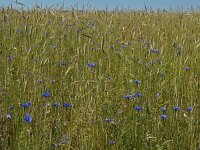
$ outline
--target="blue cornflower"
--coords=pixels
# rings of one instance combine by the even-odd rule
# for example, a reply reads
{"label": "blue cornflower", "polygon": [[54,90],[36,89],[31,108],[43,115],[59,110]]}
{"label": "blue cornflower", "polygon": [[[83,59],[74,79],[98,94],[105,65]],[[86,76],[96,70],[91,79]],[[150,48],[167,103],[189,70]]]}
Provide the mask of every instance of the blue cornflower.
{"label": "blue cornflower", "polygon": [[121,46],[119,47],[123,49],[127,47],[125,45],[121,45]]}
{"label": "blue cornflower", "polygon": [[12,115],[10,113],[6,115],[7,120],[8,119],[11,119],[12,117]]}
{"label": "blue cornflower", "polygon": [[138,80],[134,80],[134,82],[137,86],[138,85],[142,82]]}
{"label": "blue cornflower", "polygon": [[43,97],[47,98],[50,97],[50,93],[47,91],[46,91],[43,93]]}
{"label": "blue cornflower", "polygon": [[124,95],[124,99],[128,100],[132,98],[134,96],[130,95],[126,95],[125,97]]}
{"label": "blue cornflower", "polygon": [[187,71],[191,69],[188,67],[183,68]]}
{"label": "blue cornflower", "polygon": [[32,48],[26,48],[26,50],[28,53],[31,49]]}
{"label": "blue cornflower", "polygon": [[160,52],[160,51],[155,49],[151,49],[150,52],[151,53],[155,53],[159,54]]}
{"label": "blue cornflower", "polygon": [[24,121],[28,123],[32,121],[32,119],[29,114],[25,114]]}
{"label": "blue cornflower", "polygon": [[56,107],[59,106],[59,103],[56,102],[52,105]]}
{"label": "blue cornflower", "polygon": [[166,107],[160,107],[160,111],[165,112],[167,111]]}
{"label": "blue cornflower", "polygon": [[31,103],[29,102],[25,102],[27,103],[21,103],[20,106],[24,108],[26,108],[30,107]]}
{"label": "blue cornflower", "polygon": [[14,60],[13,59],[13,57],[12,56],[8,56],[7,60],[8,59],[10,61]]}
{"label": "blue cornflower", "polygon": [[142,111],[142,107],[138,106],[137,107],[136,105],[135,110],[139,112],[141,109]]}
{"label": "blue cornflower", "polygon": [[14,106],[10,106],[10,110],[13,110],[14,108]]}
{"label": "blue cornflower", "polygon": [[111,139],[109,142],[110,145],[114,145],[115,144],[115,140]]}
{"label": "blue cornflower", "polygon": [[72,104],[66,103],[62,105],[64,106],[62,107],[69,108],[67,107],[72,107]]}
{"label": "blue cornflower", "polygon": [[162,61],[161,60],[157,60],[158,63],[161,64],[162,64]]}
{"label": "blue cornflower", "polygon": [[188,106],[190,107],[187,107],[187,111],[190,112],[192,111],[192,107]]}
{"label": "blue cornflower", "polygon": [[137,93],[133,96],[137,98],[143,97],[142,96],[142,94],[141,93]]}
{"label": "blue cornflower", "polygon": [[96,66],[96,63],[89,63],[86,65],[90,68],[92,68]]}
{"label": "blue cornflower", "polygon": [[111,119],[110,118],[106,118],[105,121],[106,123],[110,123],[111,121]]}
{"label": "blue cornflower", "polygon": [[40,79],[39,78],[38,83],[42,84],[43,82],[44,81]]}
{"label": "blue cornflower", "polygon": [[153,53],[157,51],[155,49],[151,49],[150,52]]}
{"label": "blue cornflower", "polygon": [[162,114],[161,116],[160,114],[160,119],[163,120],[167,119],[167,115]]}
{"label": "blue cornflower", "polygon": [[173,107],[173,110],[176,112],[180,109],[176,106],[177,107]]}

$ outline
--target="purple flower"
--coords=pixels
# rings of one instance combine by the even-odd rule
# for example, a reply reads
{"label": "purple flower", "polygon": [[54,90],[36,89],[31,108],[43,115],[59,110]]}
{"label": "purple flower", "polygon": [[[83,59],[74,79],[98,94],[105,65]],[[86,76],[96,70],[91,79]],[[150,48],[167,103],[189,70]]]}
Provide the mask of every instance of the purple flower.
{"label": "purple flower", "polygon": [[138,85],[141,83],[139,80],[134,80],[134,82],[137,86]]}
{"label": "purple flower", "polygon": [[12,61],[13,60],[12,56],[8,56],[7,60]]}
{"label": "purple flower", "polygon": [[165,112],[168,110],[164,107],[160,107],[160,111]]}
{"label": "purple flower", "polygon": [[7,120],[8,119],[11,119],[12,117],[12,115],[10,113],[6,115]]}
{"label": "purple flower", "polygon": [[32,121],[32,119],[29,114],[25,114],[24,121],[28,123]]}
{"label": "purple flower", "polygon": [[157,60],[158,63],[161,64],[162,64],[162,61],[161,60]]}
{"label": "purple flower", "polygon": [[187,71],[191,69],[188,67],[183,68]]}
{"label": "purple flower", "polygon": [[192,111],[192,107],[188,106],[190,107],[187,107],[187,111],[190,112]]}
{"label": "purple flower", "polygon": [[111,121],[111,119],[110,118],[106,118],[105,121],[106,123],[110,123]]}
{"label": "purple flower", "polygon": [[30,107],[31,102],[30,104],[30,102],[25,102],[27,103],[21,103],[20,106],[24,108],[26,108]]}
{"label": "purple flower", "polygon": [[30,50],[30,48],[26,48],[26,51],[29,52]]}
{"label": "purple flower", "polygon": [[56,102],[52,105],[56,107],[60,105]]}
{"label": "purple flower", "polygon": [[155,53],[159,54],[160,52],[160,50],[152,49],[151,48],[150,53]]}
{"label": "purple flower", "polygon": [[125,97],[124,95],[124,99],[128,100],[132,98],[134,96],[130,95],[126,95]]}
{"label": "purple flower", "polygon": [[160,119],[163,120],[167,119],[167,115],[162,114],[161,116],[160,114]]}
{"label": "purple flower", "polygon": [[87,64],[88,68],[92,68],[96,66],[96,63],[89,63]]}
{"label": "purple flower", "polygon": [[39,78],[38,83],[42,84],[43,82],[44,81],[40,79]]}
{"label": "purple flower", "polygon": [[10,106],[10,110],[13,110],[14,108],[14,106]]}
{"label": "purple flower", "polygon": [[133,96],[137,98],[141,98],[142,96],[142,94],[141,93],[137,93]]}
{"label": "purple flower", "polygon": [[142,107],[138,106],[137,107],[136,105],[135,110],[139,112],[141,109],[142,111]]}
{"label": "purple flower", "polygon": [[50,93],[47,91],[46,91],[43,93],[43,97],[47,98],[50,97]]}
{"label": "purple flower", "polygon": [[177,112],[179,108],[176,106],[177,107],[173,107],[173,109],[176,113]]}
{"label": "purple flower", "polygon": [[125,45],[121,45],[120,48],[123,49],[127,47]]}
{"label": "purple flower", "polygon": [[153,53],[157,51],[155,49],[151,49],[150,52]]}
{"label": "purple flower", "polygon": [[64,106],[62,107],[69,108],[67,107],[72,107],[72,104],[66,103],[62,105]]}
{"label": "purple flower", "polygon": [[110,145],[114,145],[115,144],[115,140],[111,139],[109,142]]}

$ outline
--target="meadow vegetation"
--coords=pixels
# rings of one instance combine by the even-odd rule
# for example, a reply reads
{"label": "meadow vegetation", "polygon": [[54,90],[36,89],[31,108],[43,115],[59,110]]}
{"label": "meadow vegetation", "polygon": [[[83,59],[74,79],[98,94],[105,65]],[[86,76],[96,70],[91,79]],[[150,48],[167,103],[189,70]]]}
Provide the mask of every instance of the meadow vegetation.
{"label": "meadow vegetation", "polygon": [[9,8],[0,8],[0,15],[0,132],[0,149],[11,150],[17,149],[36,150],[57,149],[104,150],[108,149],[119,150],[145,150],[168,149],[195,150],[200,148],[200,90],[200,12],[174,12],[166,11],[162,12],[144,11],[80,11],[70,10],[66,11],[45,9],[17,10]]}

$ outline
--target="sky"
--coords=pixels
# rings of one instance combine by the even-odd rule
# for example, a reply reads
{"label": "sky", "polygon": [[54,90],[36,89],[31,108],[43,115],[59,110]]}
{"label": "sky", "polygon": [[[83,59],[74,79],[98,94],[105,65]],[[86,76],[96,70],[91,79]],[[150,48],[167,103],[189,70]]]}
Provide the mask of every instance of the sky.
{"label": "sky", "polygon": [[[168,9],[177,10],[190,10],[192,6],[195,10],[200,8],[200,0],[17,0],[19,2],[25,4],[25,8],[33,8],[36,4],[40,6],[42,5],[43,8],[46,8],[46,6],[50,6],[54,4],[55,4],[54,8],[63,6],[63,3],[65,9],[73,7],[81,9],[84,7],[87,8],[91,6],[90,8],[102,9],[106,9],[106,5],[109,10],[112,10],[118,7],[120,9],[124,8],[125,9],[130,9],[139,10],[144,9],[144,5],[145,6],[149,9],[155,10],[159,9],[163,9],[170,10]],[[21,6],[14,3],[15,0],[0,0],[0,6],[3,7],[7,7],[11,4],[11,2],[14,7],[21,7]]]}

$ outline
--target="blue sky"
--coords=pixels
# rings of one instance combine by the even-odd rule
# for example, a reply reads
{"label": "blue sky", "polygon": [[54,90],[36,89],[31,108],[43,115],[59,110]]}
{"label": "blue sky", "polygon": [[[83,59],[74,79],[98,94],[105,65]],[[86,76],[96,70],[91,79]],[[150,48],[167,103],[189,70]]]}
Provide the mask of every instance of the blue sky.
{"label": "blue sky", "polygon": [[[107,7],[112,10],[118,6],[120,7],[118,8],[124,8],[139,9],[143,9],[145,5],[149,8],[156,10],[157,9],[168,9],[172,8],[174,10],[182,9],[186,10],[191,8],[192,5],[194,8],[198,8],[199,5],[200,7],[200,0],[18,0],[18,2],[20,2],[24,4],[29,8],[33,7],[36,4],[40,5],[42,2],[44,9],[46,5],[51,6],[51,5],[57,3],[60,7],[64,3],[65,8],[69,8],[72,6],[77,6],[80,8],[82,8],[83,4],[85,6],[89,5],[88,4],[96,8],[101,9],[105,9],[107,5]],[[9,4],[17,0],[0,0],[0,6],[4,6],[5,7],[9,6]],[[17,5],[13,3],[13,6],[20,6],[18,5]]]}

